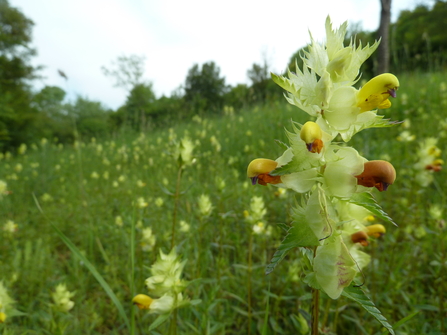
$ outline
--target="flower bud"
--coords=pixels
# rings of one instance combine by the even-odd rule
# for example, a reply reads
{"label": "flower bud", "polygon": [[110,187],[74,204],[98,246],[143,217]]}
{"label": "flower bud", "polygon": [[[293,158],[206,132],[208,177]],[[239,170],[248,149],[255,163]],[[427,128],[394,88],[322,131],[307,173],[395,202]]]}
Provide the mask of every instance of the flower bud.
{"label": "flower bud", "polygon": [[369,161],[364,164],[364,171],[360,175],[356,176],[359,185],[367,187],[376,187],[380,191],[386,191],[389,185],[393,184],[396,178],[396,172],[393,166],[388,162],[380,160],[373,161]]}
{"label": "flower bud", "polygon": [[384,73],[373,78],[369,81],[362,87],[358,93],[357,100],[357,106],[361,108],[361,112],[369,111],[376,108],[383,109],[391,107],[391,103],[388,99],[390,96],[394,98],[396,97],[396,91],[399,86],[399,82],[397,78],[392,74],[388,73]]}
{"label": "flower bud", "polygon": [[309,121],[303,125],[300,133],[300,137],[306,144],[308,151],[314,153],[320,153],[323,147],[322,134],[321,128],[315,122]]}
{"label": "flower bud", "polygon": [[249,165],[247,169],[247,176],[252,179],[252,183],[254,186],[257,182],[262,185],[267,185],[268,183],[273,184],[277,184],[281,183],[281,176],[271,176],[269,173],[277,167],[278,163],[275,161],[269,159],[265,159],[259,158],[261,159],[256,159],[252,161]]}
{"label": "flower bud", "polygon": [[132,300],[133,304],[134,304],[140,309],[149,309],[153,301],[153,299],[146,295],[142,294],[137,294]]}
{"label": "flower bud", "polygon": [[378,238],[387,232],[384,226],[380,224],[375,224],[366,227],[366,232],[368,236],[372,236],[376,238]]}
{"label": "flower bud", "polygon": [[364,246],[368,246],[368,235],[363,231],[359,231],[351,235],[351,239],[353,243],[359,243]]}

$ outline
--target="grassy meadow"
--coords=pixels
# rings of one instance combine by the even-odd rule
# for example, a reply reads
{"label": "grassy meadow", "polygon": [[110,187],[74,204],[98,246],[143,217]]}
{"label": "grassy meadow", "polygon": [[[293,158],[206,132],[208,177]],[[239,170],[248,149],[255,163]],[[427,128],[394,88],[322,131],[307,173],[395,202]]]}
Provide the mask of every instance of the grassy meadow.
{"label": "grassy meadow", "polygon": [[[175,242],[181,259],[187,260],[182,277],[191,282],[183,294],[191,299],[201,299],[201,303],[181,309],[151,334],[169,334],[175,322],[177,334],[249,334],[283,334],[307,334],[311,306],[311,294],[307,285],[301,282],[300,250],[292,250],[272,274],[264,275],[265,268],[286,233],[277,224],[290,222],[289,210],[296,200],[296,194],[270,186],[252,186],[246,175],[247,164],[253,159],[260,157],[276,159],[284,151],[274,140],[288,143],[284,129],[290,128],[290,119],[302,123],[310,119],[305,113],[283,101],[274,104],[238,111],[227,110],[222,117],[198,117],[169,129],[156,129],[140,134],[121,133],[105,141],[81,139],[73,146],[59,144],[52,139],[45,139],[19,152],[3,155],[0,166],[0,179],[8,184],[0,200],[0,278],[20,313],[7,318],[0,328],[2,334],[145,334],[156,316],[133,306],[131,300],[138,293],[148,294],[144,283],[161,248],[166,253],[171,250],[172,227],[175,221]],[[447,183],[445,170],[436,172],[417,169],[419,148],[429,136],[438,139],[437,147],[443,151],[447,143],[447,73],[415,73],[399,75],[401,86],[391,108],[383,111],[387,118],[406,122],[392,128],[368,129],[356,135],[349,143],[368,159],[388,159],[397,170],[397,181],[385,193],[373,192],[382,207],[400,227],[386,226],[387,234],[363,248],[373,259],[364,271],[365,285],[373,301],[392,325],[417,312],[412,318],[396,327],[396,334],[442,334],[445,330],[446,306],[446,231],[445,226]],[[334,301],[322,294],[320,306],[320,327],[325,334],[382,334],[385,328],[356,303],[343,297]],[[185,167],[178,180],[178,162],[174,156],[176,144],[186,136],[194,143],[194,164]],[[65,313],[53,307],[52,293],[58,284],[66,284],[75,306]],[[267,212],[255,233],[249,218],[251,200],[261,196]],[[124,316],[81,256],[85,257],[108,285],[122,305]],[[76,247],[77,252],[71,251],[53,226],[57,227]],[[429,183],[421,187],[419,173],[428,173]],[[447,158],[444,150],[438,158]]]}

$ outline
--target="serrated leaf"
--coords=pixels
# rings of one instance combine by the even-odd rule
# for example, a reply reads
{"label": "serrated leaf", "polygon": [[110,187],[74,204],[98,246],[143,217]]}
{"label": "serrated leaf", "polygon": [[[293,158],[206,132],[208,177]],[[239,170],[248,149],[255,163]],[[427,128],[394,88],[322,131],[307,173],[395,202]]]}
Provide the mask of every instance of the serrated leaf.
{"label": "serrated leaf", "polygon": [[373,316],[387,329],[390,334],[395,335],[393,328],[388,322],[386,318],[382,314],[380,311],[366,294],[360,287],[355,287],[351,282],[351,285],[343,290],[342,295],[350,299],[355,301],[360,304],[363,308]]}
{"label": "serrated leaf", "polygon": [[275,142],[281,147],[285,150],[289,149],[289,146],[283,142],[279,140],[276,139]]}
{"label": "serrated leaf", "polygon": [[352,203],[365,208],[384,221],[392,224],[398,226],[386,212],[384,212],[380,205],[377,202],[371,193],[367,192],[357,193],[353,194],[353,195],[349,201]]}
{"label": "serrated leaf", "polygon": [[[282,242],[273,256],[270,264],[267,265],[265,273],[267,274],[271,273],[274,269],[282,260],[286,255],[288,251],[296,247],[315,246],[319,245],[319,240],[313,231],[307,223],[303,215],[301,215],[298,221],[293,221],[293,226],[289,228],[288,232],[285,238]],[[294,218],[298,218],[297,214]],[[297,208],[295,212],[296,215]]]}

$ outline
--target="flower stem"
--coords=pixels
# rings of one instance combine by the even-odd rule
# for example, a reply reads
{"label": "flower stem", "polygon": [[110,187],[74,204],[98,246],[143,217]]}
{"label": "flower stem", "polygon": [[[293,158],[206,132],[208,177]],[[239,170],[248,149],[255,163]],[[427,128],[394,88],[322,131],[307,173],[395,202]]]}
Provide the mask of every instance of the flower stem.
{"label": "flower stem", "polygon": [[247,335],[250,335],[251,333],[252,310],[251,301],[252,289],[251,285],[252,267],[252,256],[253,238],[253,234],[251,230],[251,228],[249,234],[248,266],[247,287],[247,292],[248,298],[247,296],[248,312],[248,326]]}
{"label": "flower stem", "polygon": [[[311,334],[314,335],[318,335],[319,331],[318,329],[319,323],[319,296],[320,292],[318,289],[312,288],[312,314],[311,325],[312,323]],[[314,249],[314,258],[315,258],[317,246]]]}
{"label": "flower stem", "polygon": [[175,230],[177,215],[178,207],[178,203],[180,195],[180,186],[182,171],[183,170],[182,165],[180,165],[178,171],[176,185],[176,189],[174,197],[173,221],[172,224],[171,245],[171,251],[175,244]]}

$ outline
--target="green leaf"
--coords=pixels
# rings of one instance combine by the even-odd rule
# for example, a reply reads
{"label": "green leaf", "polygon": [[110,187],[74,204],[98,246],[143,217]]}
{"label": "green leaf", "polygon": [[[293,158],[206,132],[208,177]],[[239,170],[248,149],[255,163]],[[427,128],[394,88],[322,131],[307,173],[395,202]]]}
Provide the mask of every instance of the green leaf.
{"label": "green leaf", "polygon": [[167,320],[171,314],[172,313],[166,313],[158,316],[150,326],[148,330],[151,331],[155,329],[166,321],[168,321]]}
{"label": "green leaf", "polygon": [[398,226],[386,212],[384,212],[371,193],[367,192],[357,193],[353,194],[353,195],[349,201],[352,203],[365,208],[370,211],[376,216],[384,221],[392,224]]}
{"label": "green leaf", "polygon": [[311,228],[306,219],[304,212],[304,208],[298,206],[297,208],[293,209],[292,216],[294,220],[292,224],[294,225],[289,229],[285,238],[282,242],[273,256],[271,263],[267,265],[265,274],[270,274],[279,263],[286,255],[288,251],[296,247],[319,246],[319,239]]}
{"label": "green leaf", "polygon": [[353,286],[352,282],[351,285],[343,290],[342,295],[350,299],[355,301],[360,304],[363,308],[373,316],[387,329],[390,334],[395,335],[393,328],[388,322],[386,318],[382,315],[380,311],[374,304],[361,288]]}

